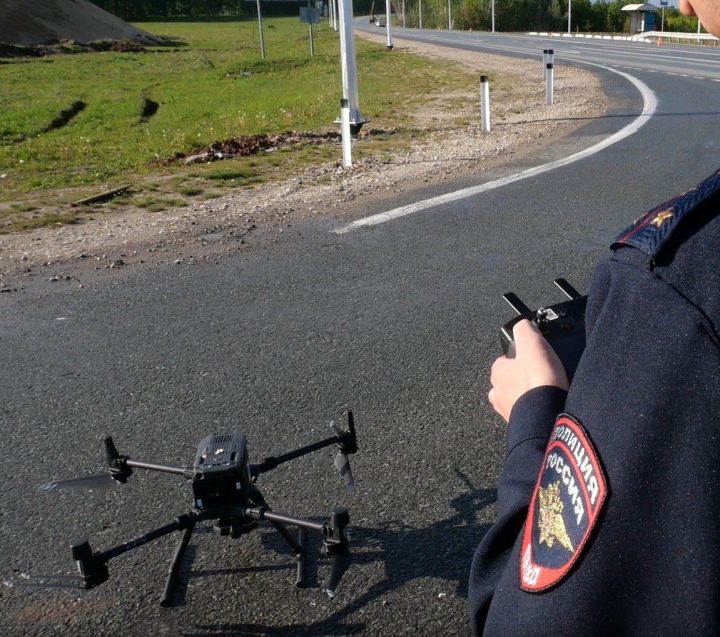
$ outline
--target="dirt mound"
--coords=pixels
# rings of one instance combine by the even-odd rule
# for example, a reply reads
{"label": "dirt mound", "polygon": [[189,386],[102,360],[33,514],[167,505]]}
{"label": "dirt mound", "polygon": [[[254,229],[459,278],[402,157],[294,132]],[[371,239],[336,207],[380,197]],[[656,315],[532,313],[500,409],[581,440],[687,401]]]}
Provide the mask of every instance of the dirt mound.
{"label": "dirt mound", "polygon": [[64,40],[86,43],[101,40],[116,40],[129,41],[149,45],[162,44],[162,39],[129,24],[86,0],[0,0],[0,42],[13,45],[32,46],[54,43]]}

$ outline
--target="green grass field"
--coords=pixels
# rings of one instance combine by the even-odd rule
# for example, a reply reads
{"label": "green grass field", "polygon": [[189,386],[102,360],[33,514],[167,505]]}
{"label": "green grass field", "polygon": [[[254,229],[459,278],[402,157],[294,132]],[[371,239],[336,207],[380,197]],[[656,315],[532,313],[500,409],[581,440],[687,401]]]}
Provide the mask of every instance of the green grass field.
{"label": "green grass field", "polygon": [[[165,162],[178,152],[186,153],[219,140],[251,134],[327,130],[338,115],[341,92],[339,37],[324,20],[315,31],[315,57],[309,55],[308,27],[296,18],[280,18],[265,20],[266,60],[260,57],[257,21],[182,23],[142,23],[141,28],[184,43],[143,53],[85,53],[41,58],[0,60],[0,222],[15,216],[29,217],[33,208],[51,201],[66,203],[108,186],[133,183],[134,203],[157,210],[158,190],[182,199],[216,195],[219,187],[242,186],[281,175],[309,162],[328,161],[340,149],[327,145],[210,165],[189,167]],[[400,127],[411,125],[407,110],[421,108],[422,101],[445,90],[470,87],[477,79],[446,63],[437,63],[356,39],[360,109],[374,127]],[[85,104],[65,125],[48,131],[52,121],[78,101]],[[143,121],[142,110],[146,98],[159,104],[158,112]]]}

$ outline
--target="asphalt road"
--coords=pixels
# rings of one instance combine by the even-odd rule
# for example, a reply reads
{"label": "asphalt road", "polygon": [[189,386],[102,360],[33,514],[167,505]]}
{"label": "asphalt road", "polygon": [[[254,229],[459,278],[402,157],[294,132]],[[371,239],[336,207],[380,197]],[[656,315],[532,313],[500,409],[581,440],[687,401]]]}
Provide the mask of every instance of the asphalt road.
{"label": "asphalt road", "polygon": [[[348,495],[332,468],[332,451],[322,451],[262,476],[258,484],[275,511],[322,520],[336,503],[351,508],[353,563],[332,602],[318,590],[330,571],[316,538],[311,544],[307,589],[295,590],[292,559],[270,526],[235,541],[198,531],[182,569],[185,582],[170,610],[157,606],[175,539],[163,539],[110,562],[111,581],[89,592],[0,587],[5,634],[336,635],[465,634],[466,581],[472,552],[494,516],[494,487],[503,458],[504,427],[486,406],[488,368],[499,350],[499,325],[511,317],[500,296],[511,288],[533,306],[561,299],[551,280],[562,275],[584,290],[613,237],[647,208],[692,185],[717,168],[720,64],[714,49],[413,31],[410,36],[479,50],[533,56],[552,45],[558,64],[592,62],[621,68],[646,84],[658,97],[658,110],[637,133],[589,158],[528,179],[376,226],[336,235],[337,218],[313,220],[293,227],[281,241],[195,265],[178,265],[107,273],[80,290],[75,286],[32,287],[0,297],[0,422],[4,441],[0,480],[0,550],[4,580],[15,583],[26,574],[72,573],[68,541],[83,534],[100,550],[166,523],[192,506],[190,485],[172,476],[136,472],[129,484],[110,493],[39,492],[36,485],[102,468],[101,437],[112,434],[122,452],[138,460],[179,465],[191,463],[197,442],[209,432],[237,430],[247,434],[252,461],[328,436],[330,418],[340,422],[347,407],[355,411],[360,450],[351,460],[358,486]],[[566,141],[487,176],[491,180],[590,146],[636,119],[643,101],[628,81],[607,70],[597,69],[618,106],[605,117],[587,122]],[[396,197],[390,208],[472,185],[466,180]],[[383,211],[377,202],[353,214],[358,217]]]}

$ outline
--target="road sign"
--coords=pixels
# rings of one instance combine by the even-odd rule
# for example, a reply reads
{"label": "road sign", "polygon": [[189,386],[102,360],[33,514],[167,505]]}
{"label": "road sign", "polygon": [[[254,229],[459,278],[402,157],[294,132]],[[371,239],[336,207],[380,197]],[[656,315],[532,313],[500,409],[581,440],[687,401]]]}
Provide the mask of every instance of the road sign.
{"label": "road sign", "polygon": [[314,24],[318,24],[320,21],[320,13],[317,8],[309,7],[300,7],[299,11],[300,21],[305,23]]}

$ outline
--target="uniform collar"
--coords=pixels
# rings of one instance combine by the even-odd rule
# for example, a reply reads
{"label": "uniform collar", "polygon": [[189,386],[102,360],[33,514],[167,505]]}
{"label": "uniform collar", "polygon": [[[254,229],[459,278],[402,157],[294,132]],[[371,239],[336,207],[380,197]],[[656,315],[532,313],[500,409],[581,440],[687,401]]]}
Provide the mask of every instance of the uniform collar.
{"label": "uniform collar", "polygon": [[613,250],[625,246],[635,247],[654,259],[668,243],[674,231],[680,224],[681,220],[687,217],[705,201],[713,195],[720,191],[720,171],[717,171],[694,188],[658,206],[638,219],[618,236],[611,246]]}

